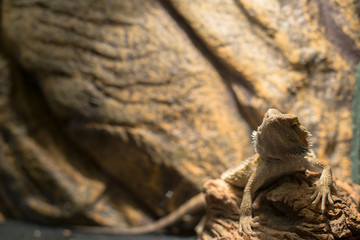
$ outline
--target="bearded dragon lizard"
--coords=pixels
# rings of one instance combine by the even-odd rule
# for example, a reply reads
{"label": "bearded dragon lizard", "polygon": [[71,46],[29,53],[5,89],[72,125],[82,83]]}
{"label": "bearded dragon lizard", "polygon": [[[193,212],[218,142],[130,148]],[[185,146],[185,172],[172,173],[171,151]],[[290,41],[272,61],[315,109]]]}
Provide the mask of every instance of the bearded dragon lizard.
{"label": "bearded dragon lizard", "polygon": [[305,168],[311,171],[317,172],[321,172],[321,174],[317,188],[311,198],[315,206],[321,200],[321,211],[324,213],[327,200],[332,207],[333,203],[331,196],[331,191],[333,183],[332,174],[330,167],[318,161],[313,152],[307,139],[311,134],[302,126],[295,115],[289,114],[283,114],[275,109],[269,109],[264,116],[263,122],[252,135],[254,145],[256,154],[254,155],[237,167],[227,170],[222,174],[221,179],[233,185],[240,187],[244,187],[244,193],[240,207],[239,232],[243,232],[250,235],[254,235],[252,228],[257,226],[256,220],[252,216],[252,198],[257,190],[262,186],[282,176],[294,173]]}
{"label": "bearded dragon lizard", "polygon": [[[314,193],[311,198],[313,205],[317,205],[321,200],[321,207],[322,213],[324,213],[327,201],[333,207],[333,201],[331,197],[331,192],[333,183],[332,174],[330,167],[316,160],[316,158],[307,139],[311,134],[302,126],[295,115],[289,114],[283,114],[275,109],[269,109],[264,116],[263,122],[252,135],[254,147],[256,153],[238,166],[226,171],[221,175],[221,179],[232,185],[244,188],[244,192],[240,208],[239,233],[250,235],[256,235],[252,228],[258,226],[257,219],[252,217],[252,199],[256,191],[263,185],[268,184],[282,176],[306,169],[312,171],[321,173],[320,179]],[[82,230],[98,233],[113,234],[139,234],[157,231],[174,223],[179,220],[185,215],[198,210],[205,208],[205,200],[204,195],[200,193],[181,206],[175,211],[167,216],[152,224],[128,229],[121,229],[102,227],[81,227]]]}

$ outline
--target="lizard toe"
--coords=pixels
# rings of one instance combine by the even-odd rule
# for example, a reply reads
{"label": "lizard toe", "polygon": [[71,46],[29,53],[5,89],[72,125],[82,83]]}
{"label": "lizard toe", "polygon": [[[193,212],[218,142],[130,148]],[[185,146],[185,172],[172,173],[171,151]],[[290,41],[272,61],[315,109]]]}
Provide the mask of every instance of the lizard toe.
{"label": "lizard toe", "polygon": [[331,195],[330,187],[321,185],[317,187],[316,187],[314,192],[312,196],[311,197],[312,204],[310,204],[316,207],[321,201],[320,207],[322,214],[324,214],[326,209],[326,207],[327,201],[331,208],[334,204]]}
{"label": "lizard toe", "polygon": [[255,236],[256,234],[257,233],[253,231],[253,228],[255,228],[259,226],[258,219],[258,217],[253,218],[251,217],[245,217],[240,219],[239,228],[238,227],[239,231],[240,234],[244,234],[248,236]]}

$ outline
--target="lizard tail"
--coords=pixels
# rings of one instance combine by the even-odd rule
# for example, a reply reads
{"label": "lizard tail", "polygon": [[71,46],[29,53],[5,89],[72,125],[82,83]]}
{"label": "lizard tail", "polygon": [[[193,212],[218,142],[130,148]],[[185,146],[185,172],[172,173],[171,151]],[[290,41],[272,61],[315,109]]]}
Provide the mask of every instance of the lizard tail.
{"label": "lizard tail", "polygon": [[147,225],[125,229],[121,229],[112,227],[104,227],[82,226],[78,226],[74,227],[74,229],[86,232],[93,233],[105,234],[122,235],[127,235],[143,234],[147,233],[156,232],[167,227],[172,225],[181,219],[185,215],[194,213],[205,208],[205,198],[204,194],[200,193],[193,197],[182,205],[177,209],[175,211],[153,223]]}

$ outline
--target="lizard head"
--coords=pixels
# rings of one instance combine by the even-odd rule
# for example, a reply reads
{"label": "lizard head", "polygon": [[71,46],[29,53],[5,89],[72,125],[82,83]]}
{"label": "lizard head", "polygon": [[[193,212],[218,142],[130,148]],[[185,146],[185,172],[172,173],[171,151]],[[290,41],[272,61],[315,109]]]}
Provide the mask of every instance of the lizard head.
{"label": "lizard head", "polygon": [[283,114],[279,111],[275,109],[269,109],[265,114],[262,124],[252,134],[256,152],[265,158],[272,158],[277,159],[285,156],[304,155],[308,153],[309,149],[309,143],[307,138],[311,135],[304,126],[302,126],[295,115],[289,114]]}

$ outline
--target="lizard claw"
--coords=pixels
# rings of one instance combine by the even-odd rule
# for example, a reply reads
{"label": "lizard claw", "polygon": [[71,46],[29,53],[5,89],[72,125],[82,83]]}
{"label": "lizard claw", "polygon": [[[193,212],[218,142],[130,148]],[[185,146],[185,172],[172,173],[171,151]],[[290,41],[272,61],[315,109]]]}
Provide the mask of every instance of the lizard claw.
{"label": "lizard claw", "polygon": [[247,216],[245,217],[241,217],[240,220],[239,225],[239,229],[238,229],[240,234],[245,234],[249,236],[249,237],[254,236],[257,234],[252,230],[253,226],[255,228],[259,226],[259,225],[258,221],[259,217],[252,218],[251,216]]}
{"label": "lizard claw", "polygon": [[326,207],[326,202],[327,200],[331,207],[332,208],[334,204],[334,203],[331,196],[331,191],[329,186],[320,184],[318,187],[316,187],[314,192],[312,196],[311,195],[312,205],[317,206],[321,199],[321,208],[322,214],[324,214]]}

